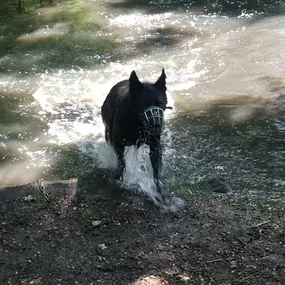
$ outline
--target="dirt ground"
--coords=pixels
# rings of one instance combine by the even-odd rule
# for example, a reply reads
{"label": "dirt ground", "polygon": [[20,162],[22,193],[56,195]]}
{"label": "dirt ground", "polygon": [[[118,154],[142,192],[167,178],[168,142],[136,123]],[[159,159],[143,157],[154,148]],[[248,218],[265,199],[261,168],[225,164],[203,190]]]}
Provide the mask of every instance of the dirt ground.
{"label": "dirt ground", "polygon": [[45,197],[40,190],[31,196],[26,195],[9,201],[1,201],[0,206],[0,284],[83,284],[89,285],[94,284],[119,285],[132,284],[141,277],[156,276],[160,278],[160,283],[137,282],[136,284],[271,284],[285,284],[285,244],[284,203],[258,199],[238,198],[233,194],[219,194],[208,192],[200,193],[181,187],[176,194],[185,200],[185,207],[177,213],[161,211],[149,201],[140,195],[121,190],[102,177],[88,178],[84,181],[78,181],[78,193],[74,198],[72,190],[65,198]]}

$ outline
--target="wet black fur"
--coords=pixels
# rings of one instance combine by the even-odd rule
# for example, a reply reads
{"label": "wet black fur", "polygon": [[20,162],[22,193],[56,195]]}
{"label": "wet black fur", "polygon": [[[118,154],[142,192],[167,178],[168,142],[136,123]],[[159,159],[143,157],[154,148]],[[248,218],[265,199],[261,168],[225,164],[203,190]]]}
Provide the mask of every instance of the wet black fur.
{"label": "wet black fur", "polygon": [[105,136],[106,142],[110,144],[114,149],[117,154],[118,162],[116,173],[116,179],[122,179],[125,168],[125,163],[124,152],[125,146],[135,145],[139,148],[144,143],[149,145],[150,150],[149,154],[153,170],[153,177],[158,190],[161,194],[165,195],[165,192],[160,185],[162,156],[161,137],[161,129],[154,132],[147,129],[142,120],[143,111],[150,106],[157,106],[165,110],[167,105],[166,84],[166,76],[163,68],[162,73],[158,79],[154,84],[145,82],[140,82],[134,70],[132,71],[129,79],[120,82],[113,86],[106,98],[101,108],[102,119],[105,126]]}

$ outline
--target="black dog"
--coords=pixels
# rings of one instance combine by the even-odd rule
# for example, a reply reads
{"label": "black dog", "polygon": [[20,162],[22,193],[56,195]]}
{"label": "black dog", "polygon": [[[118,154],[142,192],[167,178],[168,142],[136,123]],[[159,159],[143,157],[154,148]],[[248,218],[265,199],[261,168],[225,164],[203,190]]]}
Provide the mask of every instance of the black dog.
{"label": "black dog", "polygon": [[115,150],[118,158],[118,164],[116,172],[116,179],[122,179],[125,168],[124,150],[126,146],[136,145],[138,148],[144,143],[149,145],[150,150],[149,154],[153,170],[153,177],[157,187],[158,192],[161,194],[163,199],[166,198],[166,193],[160,183],[161,175],[162,151],[160,139],[164,124],[164,112],[167,107],[166,82],[166,77],[164,69],[162,69],[162,74],[154,84],[139,81],[135,71],[132,71],[129,80],[122,81],[113,86],[106,98],[101,108],[102,119],[105,126],[105,136],[106,142],[110,144]]}

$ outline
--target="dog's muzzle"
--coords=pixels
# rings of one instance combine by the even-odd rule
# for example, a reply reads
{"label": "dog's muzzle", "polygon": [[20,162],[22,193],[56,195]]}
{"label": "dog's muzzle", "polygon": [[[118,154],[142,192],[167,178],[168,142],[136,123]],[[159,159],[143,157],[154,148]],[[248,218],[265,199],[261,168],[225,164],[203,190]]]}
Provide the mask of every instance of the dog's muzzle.
{"label": "dog's muzzle", "polygon": [[147,128],[153,130],[160,130],[163,128],[164,122],[164,111],[162,108],[155,106],[151,106],[144,110],[144,121]]}

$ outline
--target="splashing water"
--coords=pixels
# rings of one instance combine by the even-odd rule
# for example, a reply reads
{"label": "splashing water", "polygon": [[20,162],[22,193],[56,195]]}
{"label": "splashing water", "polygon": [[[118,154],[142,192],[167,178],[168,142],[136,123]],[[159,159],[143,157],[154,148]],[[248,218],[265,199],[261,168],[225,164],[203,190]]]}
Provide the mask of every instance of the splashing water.
{"label": "splashing water", "polygon": [[[111,70],[99,70],[87,71],[77,74],[78,78],[76,81],[69,73],[66,74],[60,71],[60,79],[58,74],[43,76],[43,85],[34,94],[34,96],[40,104],[43,110],[42,115],[51,117],[47,134],[50,139],[49,143],[62,144],[74,143],[82,155],[91,158],[94,163],[84,170],[88,172],[96,167],[114,169],[117,164],[117,159],[114,150],[105,142],[104,135],[104,127],[101,116],[100,109],[103,102],[110,89],[116,81],[128,78],[129,72],[119,76],[118,69],[127,71],[131,70],[133,64],[128,64],[123,66],[118,64],[110,64]],[[134,147],[126,148],[125,154],[126,158],[126,169],[123,181],[123,186],[128,189],[136,189],[143,192],[155,201],[156,194],[156,187],[152,175],[152,167],[149,159],[147,146],[143,146],[137,151]],[[166,127],[162,136],[162,143],[164,147],[164,151],[163,158],[166,160],[174,154],[170,144],[172,139],[170,130]],[[175,114],[175,108],[173,99],[170,91],[168,94],[168,105],[173,106],[173,110],[166,110],[165,118],[166,122]],[[140,75],[142,64],[138,63],[140,67],[135,68]],[[57,97],[53,96],[54,93],[63,94],[63,96]],[[108,73],[110,77],[109,81],[105,81]],[[157,73],[149,77],[156,79]],[[96,77],[96,81],[91,80]],[[63,105],[68,102],[67,106]]]}

